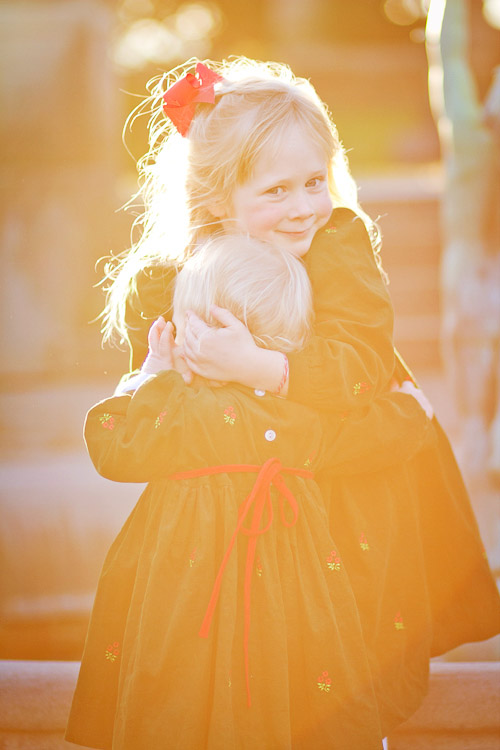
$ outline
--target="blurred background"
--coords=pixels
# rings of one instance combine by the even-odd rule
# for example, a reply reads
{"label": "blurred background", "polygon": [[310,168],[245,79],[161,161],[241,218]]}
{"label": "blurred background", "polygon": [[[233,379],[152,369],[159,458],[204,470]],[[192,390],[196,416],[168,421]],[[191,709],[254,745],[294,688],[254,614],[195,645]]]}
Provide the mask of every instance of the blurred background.
{"label": "blurred background", "polygon": [[[289,63],[296,74],[310,79],[331,110],[348,153],[363,208],[379,221],[383,237],[382,261],[391,279],[390,289],[396,312],[396,344],[426,391],[451,438],[465,474],[492,567],[500,574],[500,421],[499,414],[500,330],[500,0],[278,0],[177,2],[173,0],[14,0],[0,3],[1,186],[3,194],[0,211],[2,361],[0,367],[1,394],[0,659],[80,659],[95,587],[106,550],[137,498],[142,487],[115,485],[95,475],[81,440],[84,414],[92,404],[110,394],[128,365],[127,352],[101,346],[98,317],[103,305],[103,258],[127,248],[133,216],[119,209],[136,189],[135,161],[146,151],[146,124],[140,118],[121,141],[125,117],[145,93],[147,79],[192,57],[218,59],[234,54]],[[478,658],[498,658],[498,645],[485,645]],[[468,650],[460,658],[477,658],[478,650]]]}

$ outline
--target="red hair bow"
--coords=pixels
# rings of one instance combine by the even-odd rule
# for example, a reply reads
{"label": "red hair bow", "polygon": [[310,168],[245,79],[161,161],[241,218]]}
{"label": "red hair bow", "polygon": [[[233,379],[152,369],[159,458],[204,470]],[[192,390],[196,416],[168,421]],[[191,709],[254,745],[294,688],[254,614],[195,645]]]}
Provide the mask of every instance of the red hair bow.
{"label": "red hair bow", "polygon": [[182,136],[186,136],[195,112],[196,104],[201,102],[214,104],[215,100],[214,86],[215,82],[223,80],[223,77],[211,70],[201,63],[197,63],[195,70],[196,74],[189,73],[180,79],[167,90],[163,97],[164,102],[163,109],[166,115],[172,122],[177,130]]}

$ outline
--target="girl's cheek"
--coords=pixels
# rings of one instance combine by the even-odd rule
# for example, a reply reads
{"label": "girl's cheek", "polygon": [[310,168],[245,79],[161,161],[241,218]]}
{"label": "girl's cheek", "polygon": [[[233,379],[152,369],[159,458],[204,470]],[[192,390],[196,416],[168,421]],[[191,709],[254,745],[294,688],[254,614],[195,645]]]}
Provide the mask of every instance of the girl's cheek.
{"label": "girl's cheek", "polygon": [[253,212],[251,219],[253,225],[255,229],[266,230],[274,229],[281,219],[283,214],[283,209],[278,206],[270,205],[272,206],[264,206]]}

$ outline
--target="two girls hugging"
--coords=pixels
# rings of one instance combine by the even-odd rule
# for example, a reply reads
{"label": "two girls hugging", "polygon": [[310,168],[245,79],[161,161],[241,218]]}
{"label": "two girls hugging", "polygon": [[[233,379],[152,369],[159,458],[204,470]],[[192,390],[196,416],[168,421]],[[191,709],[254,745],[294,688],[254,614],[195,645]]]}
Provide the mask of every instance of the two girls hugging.
{"label": "two girls hugging", "polygon": [[307,81],[296,78],[286,66],[234,59],[209,66],[191,61],[157,82],[150,98],[150,151],[139,163],[144,214],[139,219],[141,236],[114,270],[105,313],[105,338],[117,333],[131,346],[131,371],[114,394],[90,409],[85,426],[86,447],[97,470],[110,480],[149,483],[107,555],[100,578],[66,737],[72,742],[96,748],[285,749],[380,750],[383,738],[417,709],[427,691],[429,659],[463,642],[488,638],[499,631],[500,603],[463,482],[446,438],[430,406],[392,345],[393,312],[378,254],[380,242],[376,226],[360,207],[344,151],[327,108]]}

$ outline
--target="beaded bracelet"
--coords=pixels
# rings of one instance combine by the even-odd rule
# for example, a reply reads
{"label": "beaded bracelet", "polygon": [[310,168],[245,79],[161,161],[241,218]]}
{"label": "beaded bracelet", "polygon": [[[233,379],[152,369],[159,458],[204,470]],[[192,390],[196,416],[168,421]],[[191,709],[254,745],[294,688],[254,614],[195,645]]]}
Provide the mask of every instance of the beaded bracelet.
{"label": "beaded bracelet", "polygon": [[283,353],[284,360],[284,364],[282,378],[278,387],[276,391],[275,390],[275,395],[279,395],[284,387],[287,381],[289,373],[289,365],[287,356]]}

